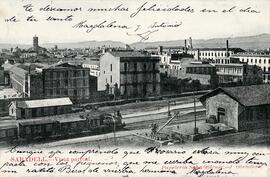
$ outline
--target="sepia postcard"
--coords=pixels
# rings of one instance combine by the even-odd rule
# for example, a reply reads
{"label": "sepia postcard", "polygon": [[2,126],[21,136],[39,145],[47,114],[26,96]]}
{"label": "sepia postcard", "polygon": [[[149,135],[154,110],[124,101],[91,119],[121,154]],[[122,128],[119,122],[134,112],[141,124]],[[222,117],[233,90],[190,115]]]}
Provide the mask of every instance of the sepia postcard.
{"label": "sepia postcard", "polygon": [[265,0],[129,0],[0,0],[0,177],[56,177],[105,176],[126,177],[162,176],[177,177],[270,177],[270,1]]}

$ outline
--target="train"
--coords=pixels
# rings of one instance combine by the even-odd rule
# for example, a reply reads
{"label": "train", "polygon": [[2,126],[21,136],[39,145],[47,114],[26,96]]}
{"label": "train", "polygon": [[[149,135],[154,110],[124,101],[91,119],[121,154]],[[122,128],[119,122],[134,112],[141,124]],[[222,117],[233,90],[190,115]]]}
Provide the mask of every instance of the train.
{"label": "train", "polygon": [[32,119],[16,120],[16,123],[12,125],[0,127],[0,141],[16,142],[17,141],[31,141],[43,139],[63,139],[82,136],[86,136],[107,133],[119,130],[125,128],[125,122],[123,122],[121,113],[119,112],[112,114],[105,113],[98,111],[94,111],[90,112],[87,112],[80,114],[77,113],[60,115],[47,117],[43,117]]}

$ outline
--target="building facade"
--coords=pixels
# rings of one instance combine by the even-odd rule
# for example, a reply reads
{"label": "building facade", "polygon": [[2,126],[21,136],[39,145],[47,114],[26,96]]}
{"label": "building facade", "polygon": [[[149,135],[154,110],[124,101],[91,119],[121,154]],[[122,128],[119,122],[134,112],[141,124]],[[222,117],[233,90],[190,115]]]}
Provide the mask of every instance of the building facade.
{"label": "building facade", "polygon": [[249,65],[255,65],[260,67],[263,71],[263,79],[265,83],[266,83],[270,82],[270,53],[265,53],[267,52],[262,53],[256,52],[241,52],[243,53],[238,53],[233,55],[233,57],[238,58],[239,58],[240,61],[243,62],[247,63]]}
{"label": "building facade", "polygon": [[13,101],[10,106],[9,109],[9,116],[13,116],[17,119],[30,119],[39,117],[56,115],[70,113],[72,112],[72,103],[70,99],[68,98],[57,98],[53,99],[49,99],[33,100],[17,101]]}
{"label": "building facade", "polygon": [[80,66],[71,65],[66,63],[62,63],[64,64],[58,64],[47,68],[43,68],[42,72],[43,76],[43,93],[45,98],[70,97],[69,98],[74,101],[78,101],[82,100],[89,99],[89,87],[90,83],[89,82],[90,80],[89,69],[85,68],[83,68]]}
{"label": "building facade", "polygon": [[244,52],[244,50],[240,48],[197,48],[199,49],[195,49],[189,50],[186,52],[194,56],[194,59],[201,60],[212,60],[213,62],[217,61],[215,60],[222,57],[230,57],[234,54],[241,52]]}
{"label": "building facade", "polygon": [[120,95],[128,97],[143,97],[160,94],[160,86],[159,63],[159,57],[153,57],[148,54],[137,51],[127,51],[115,51],[105,53],[100,59],[100,76],[98,79],[98,90],[104,90],[109,89],[109,93],[113,95],[117,85],[120,90]]}
{"label": "building facade", "polygon": [[95,61],[91,60],[90,61],[86,61],[82,63],[82,67],[85,68],[89,68],[90,72],[91,77],[92,76],[99,77],[100,73],[100,68],[99,64],[100,65],[99,61]]}
{"label": "building facade", "polygon": [[235,83],[240,82],[244,84],[255,84],[259,83],[263,81],[263,74],[262,70],[258,67],[250,65],[248,65],[244,63],[236,63],[224,64],[220,64],[216,63],[215,66],[217,70],[217,74],[219,79],[219,83]]}

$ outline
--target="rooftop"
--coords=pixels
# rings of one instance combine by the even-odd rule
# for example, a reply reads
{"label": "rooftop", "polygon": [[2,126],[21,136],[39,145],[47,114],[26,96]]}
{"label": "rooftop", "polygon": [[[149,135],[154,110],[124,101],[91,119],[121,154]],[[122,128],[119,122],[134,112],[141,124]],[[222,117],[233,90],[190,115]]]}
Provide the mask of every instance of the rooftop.
{"label": "rooftop", "polygon": [[92,60],[87,60],[82,63],[84,64],[88,64],[100,66],[100,61]]}
{"label": "rooftop", "polygon": [[59,98],[49,99],[31,100],[19,101],[17,101],[17,106],[21,108],[33,108],[46,107],[59,106],[72,105],[72,104],[71,100],[67,97],[63,98]]}
{"label": "rooftop", "polygon": [[125,57],[127,58],[130,57],[128,58],[133,57],[151,57],[150,54],[146,53],[142,53],[141,51],[131,51],[127,50],[129,51],[110,51],[109,53],[116,57],[121,57],[119,58],[123,57],[123,58]]}
{"label": "rooftop", "polygon": [[200,100],[203,101],[208,98],[216,95],[220,93],[224,93],[226,94],[241,104],[245,106],[256,106],[261,105],[270,104],[270,84],[263,84],[259,85],[244,86],[232,87],[220,87],[200,97]]}

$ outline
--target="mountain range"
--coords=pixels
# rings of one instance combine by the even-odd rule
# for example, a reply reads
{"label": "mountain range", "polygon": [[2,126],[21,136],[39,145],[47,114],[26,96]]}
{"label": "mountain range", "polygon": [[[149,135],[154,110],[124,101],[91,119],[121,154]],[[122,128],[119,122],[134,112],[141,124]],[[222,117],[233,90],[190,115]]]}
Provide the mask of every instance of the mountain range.
{"label": "mountain range", "polygon": [[[229,47],[237,47],[245,49],[270,49],[270,34],[259,34],[261,35],[247,36],[228,38],[224,38],[202,39],[192,39],[192,43],[194,48],[217,47],[226,47],[226,40],[229,39]],[[93,48],[104,46],[109,47],[125,47],[127,44],[117,41],[113,41],[108,40],[104,41],[86,41],[82,42],[62,43],[48,43],[40,44],[41,47],[50,48],[54,47],[56,45],[60,48],[84,48],[88,47]],[[184,46],[184,39],[180,40],[163,41],[151,42],[139,42],[128,44],[133,48],[138,49],[142,49],[146,47],[170,46]],[[20,44],[16,44],[0,43],[0,48],[7,48],[5,49],[13,48],[17,46],[20,48],[25,49],[32,47],[32,45]]]}

